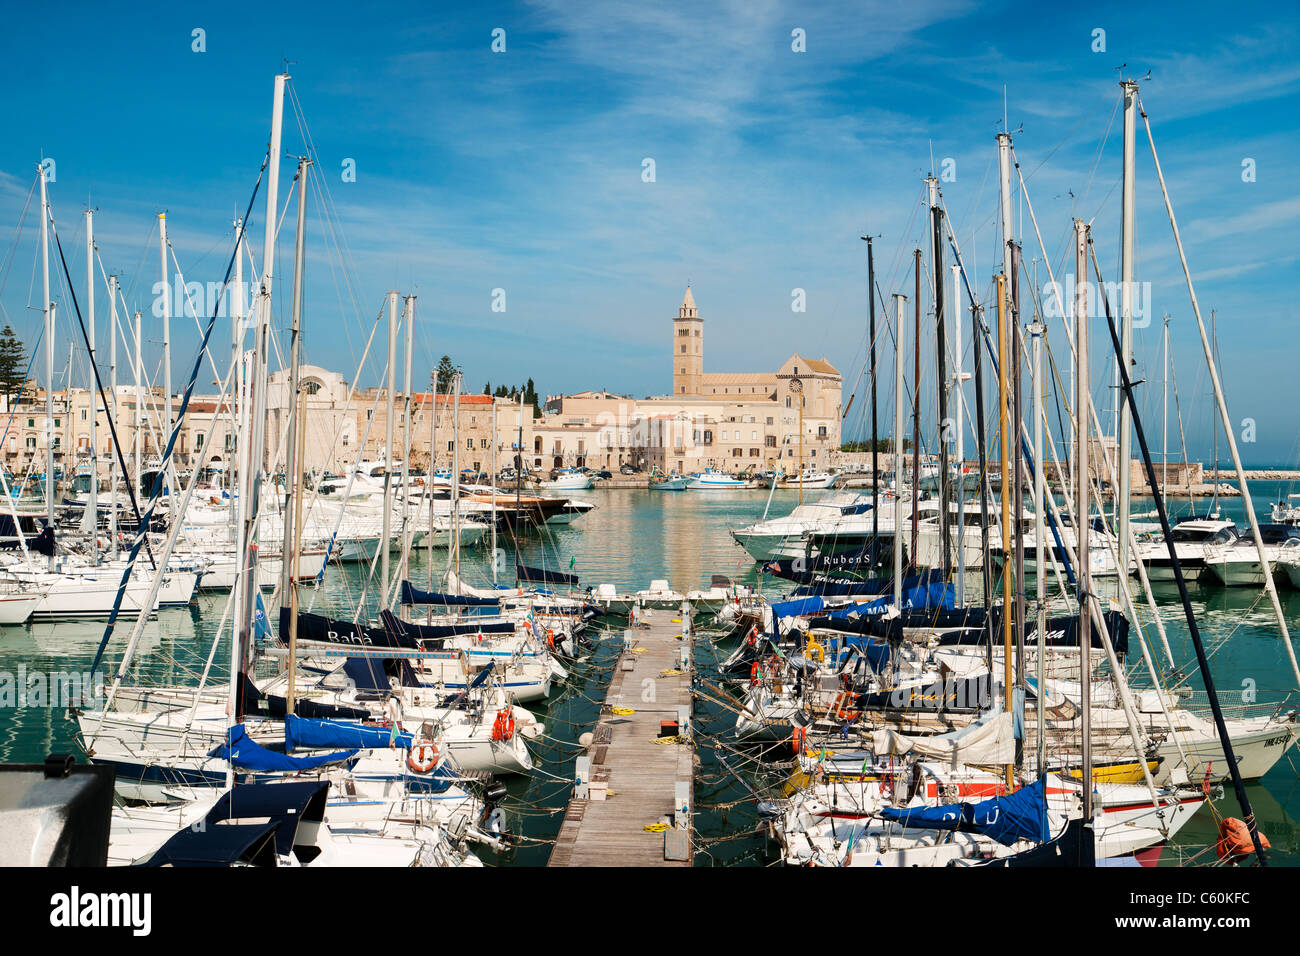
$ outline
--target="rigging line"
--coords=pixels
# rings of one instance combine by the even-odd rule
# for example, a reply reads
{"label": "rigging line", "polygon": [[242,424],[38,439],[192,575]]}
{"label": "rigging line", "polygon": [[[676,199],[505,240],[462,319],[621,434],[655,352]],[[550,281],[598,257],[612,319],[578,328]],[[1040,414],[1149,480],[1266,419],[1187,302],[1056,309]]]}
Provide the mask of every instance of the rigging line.
{"label": "rigging line", "polygon": [[[148,526],[162,490],[163,474],[160,470],[155,476],[154,485],[144,517],[139,521],[115,600],[90,669],[92,675],[97,670],[106,647],[113,634],[129,581],[134,571],[135,562],[148,534]],[[183,396],[176,420],[171,426],[171,431],[163,457],[164,461],[170,458],[192,396],[202,362],[202,353],[206,348],[216,322],[216,307],[210,319]],[[246,223],[271,159],[269,149],[249,198],[244,218]],[[227,266],[223,289],[229,285],[240,243],[236,243]]]}
{"label": "rigging line", "polygon": [[13,264],[16,260],[16,254],[21,241],[22,232],[39,179],[38,176],[33,182],[25,201],[16,226],[14,236],[6,253],[0,271],[0,313],[7,325],[10,321],[7,311],[3,308],[3,294]]}
{"label": "rigging line", "polygon": [[[84,342],[88,353],[93,350],[72,284],[57,229],[50,213],[50,226],[67,283],[67,288]],[[107,413],[109,405],[105,396],[103,383],[96,363],[91,363],[96,385],[96,390],[105,409],[112,444],[119,458],[119,466],[125,469],[125,459],[111,415]],[[130,497],[133,513],[138,523],[142,520],[134,489],[130,489]],[[156,570],[157,566],[154,560],[151,547],[145,546],[151,566]],[[47,387],[52,388],[54,383],[48,383]]]}

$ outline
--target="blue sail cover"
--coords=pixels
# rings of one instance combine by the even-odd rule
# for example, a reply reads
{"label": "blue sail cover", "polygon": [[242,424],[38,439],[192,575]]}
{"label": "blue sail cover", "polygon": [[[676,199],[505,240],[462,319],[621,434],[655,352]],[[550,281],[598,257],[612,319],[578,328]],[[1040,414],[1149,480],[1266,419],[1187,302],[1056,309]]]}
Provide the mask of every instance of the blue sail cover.
{"label": "blue sail cover", "polygon": [[[955,601],[955,592],[951,585],[940,582],[934,582],[927,585],[902,591],[902,610],[915,609],[951,609]],[[851,619],[861,616],[874,616],[884,614],[892,605],[892,596],[865,603],[859,603],[830,612],[829,617],[838,620]]]}
{"label": "blue sail cover", "polygon": [[[296,757],[264,748],[247,735],[244,725],[240,723],[228,728],[227,741],[215,748],[209,755],[227,760],[235,767],[242,770],[276,772],[281,771],[294,772],[313,769],[324,765],[342,763],[352,758],[357,753],[354,749],[304,757]],[[288,729],[286,723],[286,748],[288,748]]]}
{"label": "blue sail cover", "polygon": [[412,746],[412,734],[398,732],[395,737],[389,728],[366,725],[356,721],[322,720],[303,718],[290,714],[285,717],[285,745],[287,750],[295,750],[299,748],[340,747],[363,749],[386,748],[391,744],[399,748],[407,749]]}
{"label": "blue sail cover", "polygon": [[404,605],[432,605],[478,607],[499,606],[499,598],[484,598],[425,591],[414,587],[409,581],[403,580],[400,587],[400,603]]}
{"label": "blue sail cover", "polygon": [[821,597],[816,596],[787,601],[772,603],[771,608],[774,619],[809,615],[821,610],[825,605]]}
{"label": "blue sail cover", "polygon": [[1046,826],[1046,806],[1044,781],[1040,780],[1007,796],[996,797],[973,804],[965,802],[932,807],[902,808],[885,808],[877,812],[878,819],[897,822],[907,828],[949,830],[983,834],[1009,847],[1022,839],[1042,843],[1051,838]]}

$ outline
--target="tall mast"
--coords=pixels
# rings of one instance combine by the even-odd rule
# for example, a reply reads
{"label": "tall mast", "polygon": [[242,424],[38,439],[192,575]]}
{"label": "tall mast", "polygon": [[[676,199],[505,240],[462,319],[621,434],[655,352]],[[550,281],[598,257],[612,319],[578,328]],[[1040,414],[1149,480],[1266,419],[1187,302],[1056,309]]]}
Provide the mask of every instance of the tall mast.
{"label": "tall mast", "polygon": [[[244,711],[243,688],[239,677],[246,671],[254,644],[260,594],[258,564],[258,526],[265,456],[266,391],[277,220],[283,102],[287,74],[278,74],[274,81],[272,124],[267,157],[267,180],[262,274],[256,311],[256,327],[248,387],[251,403],[247,440],[239,442],[245,455],[242,469],[240,504],[241,517],[236,550],[239,566],[235,581],[234,607],[235,613],[231,657],[230,719],[237,721]],[[227,784],[233,785],[233,768],[228,771]]]}
{"label": "tall mast", "polygon": [[[44,166],[39,166],[39,173],[42,215],[41,229],[42,288],[43,294],[46,395],[46,462],[45,491],[47,511],[47,526],[52,534],[55,522],[54,445],[54,400],[53,396],[54,378],[54,305],[50,298],[48,226],[50,215]],[[53,570],[54,558],[52,550],[48,560],[48,567]]]}
{"label": "tall mast", "polygon": [[951,567],[951,516],[949,511],[948,394],[945,317],[943,287],[942,209],[938,202],[938,179],[931,175],[926,181],[929,188],[932,234],[932,258],[931,267],[934,284],[937,372],[937,415],[939,427],[939,469],[938,484],[940,507],[939,519],[941,554],[940,566],[946,580]]}
{"label": "tall mast", "polygon": [[414,531],[410,526],[409,500],[410,496],[409,480],[410,470],[409,457],[412,444],[412,404],[411,400],[413,347],[413,312],[415,297],[409,294],[404,301],[403,315],[405,354],[404,373],[404,417],[401,479],[402,483],[402,518],[403,540],[400,572],[404,581],[408,575],[409,549],[408,543]]}
{"label": "tall mast", "polygon": [[910,539],[910,567],[917,567],[919,526],[920,422],[920,386],[921,376],[920,353],[921,311],[921,279],[922,251],[918,247],[914,252],[914,349],[912,459],[913,464],[911,493],[912,499]]}
{"label": "tall mast", "polygon": [[[297,171],[297,216],[291,314],[290,375],[286,409],[290,417],[285,458],[285,491],[287,499],[282,521],[281,564],[281,605],[289,608],[286,713],[295,714],[296,694],[296,659],[299,604],[297,586],[300,548],[299,532],[303,498],[302,475],[304,468],[302,449],[305,427],[303,419],[304,397],[300,394],[301,324],[305,254],[306,173],[311,160],[300,156]],[[240,255],[236,245],[236,259]]]}
{"label": "tall mast", "polygon": [[[164,441],[170,434],[173,424],[170,331],[171,287],[168,277],[166,212],[158,213],[160,244],[160,276],[162,284],[163,379],[164,401],[164,419],[161,433]],[[168,516],[175,521],[176,482],[172,480],[175,470],[171,462],[161,462],[167,489]]]}
{"label": "tall mast", "polygon": [[895,378],[895,412],[893,446],[895,485],[893,550],[894,564],[894,607],[901,612],[901,597],[903,573],[901,531],[903,519],[902,499],[904,458],[902,442],[904,423],[903,401],[904,391],[904,305],[907,297],[897,292],[894,296],[896,321]]}
{"label": "tall mast", "polygon": [[461,374],[457,370],[453,376],[453,415],[454,433],[452,467],[452,497],[451,520],[451,555],[457,580],[460,580],[459,515],[459,473],[459,401],[461,385]]}
{"label": "tall mast", "polygon": [[[1000,464],[1001,538],[1003,562],[1002,575],[1003,691],[1005,712],[1011,713],[1013,708],[1013,683],[1012,658],[1013,654],[1011,572],[1008,559],[1011,549],[1010,480],[1011,467],[1008,442],[1008,394],[1007,367],[1009,354],[1007,325],[1005,276],[1000,274],[996,278],[999,390],[999,436]],[[1014,788],[1014,762],[1005,765],[1005,782],[1009,791]]]}
{"label": "tall mast", "polygon": [[393,495],[392,477],[396,376],[397,291],[388,291],[387,369],[384,480],[382,523],[381,537],[379,542],[381,573],[381,592],[386,598],[390,582],[390,548]]}
{"label": "tall mast", "polygon": [[[108,412],[110,422],[115,431],[118,421],[117,339],[118,333],[117,298],[118,292],[118,277],[112,274],[109,278],[110,312],[110,330],[109,359],[111,406]],[[118,555],[118,540],[117,473],[118,463],[116,455],[109,455],[110,533],[110,551],[115,560]]]}
{"label": "tall mast", "polygon": [[[292,292],[290,355],[290,374],[286,411],[290,415],[285,460],[285,502],[281,554],[281,574],[280,589],[282,606],[295,604],[292,595],[296,585],[290,558],[300,549],[291,515],[303,465],[298,456],[298,433],[304,426],[299,417],[301,342],[301,324],[305,249],[306,174],[311,160],[300,156],[297,171],[297,225]],[[296,612],[290,617],[290,638],[296,638]],[[293,686],[294,658],[290,655],[290,692]]]}
{"label": "tall mast", "polygon": [[956,433],[956,451],[957,465],[956,469],[957,549],[957,593],[960,601],[965,604],[965,486],[964,463],[964,380],[962,350],[962,323],[959,297],[960,265],[954,262],[951,266],[952,312],[954,327],[954,371],[952,380],[954,388]]}
{"label": "tall mast", "polygon": [[[98,556],[98,487],[97,434],[97,406],[95,382],[95,345],[96,341],[95,302],[93,211],[88,208],[85,213],[86,221],[86,242],[87,310],[90,373],[89,444],[90,470],[91,476],[87,509],[93,520],[91,543],[92,554]],[[69,396],[71,390],[69,381]]]}
{"label": "tall mast", "polygon": [[1045,772],[1045,709],[1044,701],[1047,613],[1046,596],[1047,580],[1043,514],[1044,506],[1043,420],[1045,396],[1045,385],[1042,375],[1042,345],[1046,327],[1036,314],[1028,329],[1032,342],[1032,363],[1034,435],[1034,489],[1036,612],[1036,672],[1035,676],[1036,718],[1036,777],[1041,779]]}
{"label": "tall mast", "polygon": [[1168,485],[1168,396],[1169,374],[1169,327],[1170,317],[1166,315],[1163,319],[1162,352],[1163,379],[1162,388],[1162,466],[1161,487],[1157,493],[1161,498],[1165,498]]}
{"label": "tall mast", "polygon": [[[229,389],[229,403],[233,413],[231,427],[238,433],[239,410],[242,406],[242,392],[238,386],[242,380],[242,364],[240,360],[244,335],[245,309],[248,298],[243,276],[243,248],[245,241],[245,225],[241,218],[234,221],[236,249],[235,264],[235,281],[232,314],[232,337],[231,374],[234,378]],[[229,518],[232,541],[234,537],[236,480],[235,455],[227,453],[227,487],[230,495]],[[236,444],[232,441],[227,447],[232,452]]]}
{"label": "tall mast", "polygon": [[871,422],[872,456],[872,533],[873,563],[878,552],[879,510],[878,482],[879,478],[877,399],[877,367],[874,256],[872,237],[862,237],[868,245],[869,346],[870,350]]}
{"label": "tall mast", "polygon": [[496,517],[497,487],[497,447],[498,443],[497,420],[497,408],[494,396],[492,399],[492,414],[491,427],[492,431],[491,462],[491,483],[493,512],[491,526],[492,574],[494,587],[497,582],[498,569],[497,564],[497,534]]}
{"label": "tall mast", "polygon": [[[1011,440],[1013,528],[1015,535],[1014,564],[1014,626],[1017,686],[1021,688],[1025,686],[1024,646],[1026,610],[1026,599],[1024,585],[1024,536],[1020,529],[1024,508],[1022,472],[1024,447],[1021,438],[1023,426],[1022,386],[1022,341],[1019,278],[1021,266],[1021,249],[1019,243],[1013,243],[1010,249],[1012,268],[1009,280],[1010,312],[1008,326],[1008,343],[1010,350],[1005,361],[1012,367],[1007,371],[1010,379],[1012,442]],[[1019,756],[1023,757],[1023,740],[1018,743]]]}
{"label": "tall mast", "polygon": [[1077,567],[1080,601],[1078,629],[1080,646],[1080,665],[1081,791],[1085,826],[1092,827],[1092,772],[1090,702],[1091,680],[1091,600],[1089,494],[1090,488],[1088,424],[1086,411],[1090,399],[1089,376],[1088,321],[1089,308],[1086,258],[1089,228],[1081,219],[1075,219],[1075,327],[1077,364],[1075,406],[1077,419],[1076,432],[1076,493]]}
{"label": "tall mast", "polygon": [[144,492],[141,485],[142,457],[144,450],[142,446],[144,430],[147,419],[144,409],[143,379],[142,374],[142,314],[137,310],[134,315],[133,331],[134,343],[135,414],[135,420],[133,432],[133,465],[134,473],[130,480],[134,482],[133,493]]}
{"label": "tall mast", "polygon": [[[1134,163],[1138,85],[1131,81],[1121,82],[1123,92],[1123,151],[1120,273],[1121,277],[1120,302],[1122,363],[1126,371],[1132,367],[1133,341],[1133,313],[1135,194],[1135,167]],[[1131,410],[1122,390],[1116,389],[1119,403],[1119,427],[1116,470],[1118,487],[1117,524],[1119,574],[1128,574],[1131,482]]]}

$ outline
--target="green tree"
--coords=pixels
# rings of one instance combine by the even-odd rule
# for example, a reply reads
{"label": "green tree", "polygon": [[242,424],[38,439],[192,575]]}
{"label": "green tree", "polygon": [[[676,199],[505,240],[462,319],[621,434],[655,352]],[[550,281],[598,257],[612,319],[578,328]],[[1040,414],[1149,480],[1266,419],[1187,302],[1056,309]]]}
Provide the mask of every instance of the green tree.
{"label": "green tree", "polygon": [[16,336],[10,325],[6,324],[0,335],[0,392],[11,403],[19,397],[26,383],[27,358],[23,344]]}
{"label": "green tree", "polygon": [[444,394],[450,392],[456,371],[456,367],[448,355],[443,355],[433,375],[436,391]]}

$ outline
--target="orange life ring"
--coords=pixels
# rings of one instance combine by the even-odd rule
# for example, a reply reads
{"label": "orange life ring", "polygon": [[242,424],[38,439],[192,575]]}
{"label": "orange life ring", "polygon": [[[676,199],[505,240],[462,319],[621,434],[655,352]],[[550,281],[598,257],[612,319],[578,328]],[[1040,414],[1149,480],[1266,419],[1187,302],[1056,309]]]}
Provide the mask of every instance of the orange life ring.
{"label": "orange life ring", "polygon": [[792,745],[795,753],[799,754],[803,752],[806,741],[806,728],[800,727],[794,727],[792,735]]}
{"label": "orange life ring", "polygon": [[421,741],[413,744],[407,759],[407,764],[410,770],[419,774],[429,773],[437,765],[439,753],[437,745],[430,741]]}
{"label": "orange life ring", "polygon": [[515,730],[515,717],[512,709],[507,707],[497,711],[492,730],[492,740],[497,741],[509,741],[513,737]]}
{"label": "orange life ring", "polygon": [[547,643],[549,648],[554,648],[554,634],[552,629],[548,627],[546,633],[546,637]]}
{"label": "orange life ring", "polygon": [[[1224,818],[1219,825],[1219,839],[1216,850],[1220,861],[1238,862],[1256,851],[1249,829],[1243,820],[1236,818]],[[1266,849],[1271,846],[1264,833],[1259,832],[1260,843]]]}
{"label": "orange life ring", "polygon": [[752,647],[756,646],[757,627],[753,625],[747,635],[746,640],[747,646]]}

